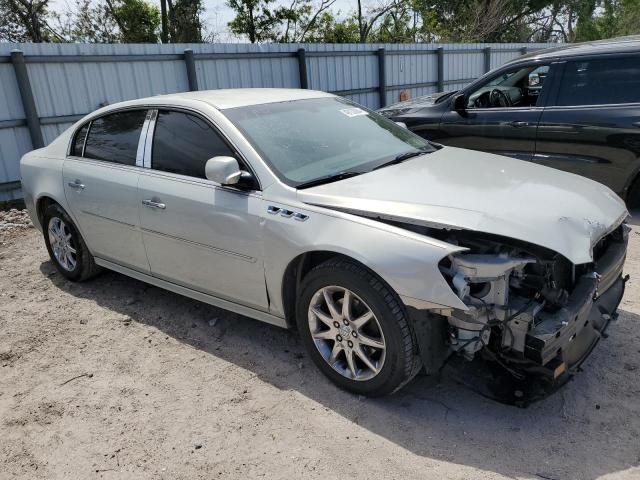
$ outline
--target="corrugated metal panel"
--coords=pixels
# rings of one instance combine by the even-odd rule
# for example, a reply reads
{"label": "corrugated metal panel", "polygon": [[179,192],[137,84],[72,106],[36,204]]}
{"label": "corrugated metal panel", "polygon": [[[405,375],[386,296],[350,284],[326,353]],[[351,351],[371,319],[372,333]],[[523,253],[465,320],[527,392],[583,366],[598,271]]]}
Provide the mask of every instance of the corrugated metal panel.
{"label": "corrugated metal panel", "polygon": [[[435,83],[437,79],[437,56],[432,53],[410,53],[442,47],[446,50],[478,50],[477,52],[446,53],[444,57],[444,80],[474,79],[484,73],[484,57],[481,48],[492,47],[491,67],[496,67],[520,55],[516,50],[525,46],[530,49],[545,48],[545,44],[284,44],[265,45],[233,44],[106,45],[86,44],[0,44],[0,56],[8,57],[11,51],[18,47],[24,54],[39,117],[52,117],[87,114],[100,106],[129,99],[188,90],[188,80],[184,60],[105,62],[34,63],[27,61],[29,56],[90,55],[128,55],[183,54],[185,49],[191,48],[196,56],[196,71],[199,89],[245,87],[277,87],[300,88],[298,59],[293,54],[300,48],[306,48],[309,88],[330,91],[342,91],[362,89],[376,89],[378,85],[378,59],[375,53],[380,47],[386,50],[385,66],[387,87],[386,104],[399,101],[400,89],[393,87],[421,83]],[[18,164],[20,156],[32,148],[27,127],[0,128],[0,184],[20,179]],[[13,67],[10,63],[0,63],[0,120],[24,120],[24,113]],[[198,59],[197,54],[275,53],[285,53],[284,57],[253,58]],[[374,90],[344,95],[354,101],[373,109],[379,108],[379,93]],[[44,124],[42,131],[45,143],[49,143],[71,124]],[[435,92],[436,86],[404,87],[411,98]],[[466,82],[446,84],[445,91],[461,88]],[[317,54],[346,51],[355,53],[326,56]],[[6,200],[16,193],[0,193],[0,200]],[[407,54],[389,54],[400,51]]]}

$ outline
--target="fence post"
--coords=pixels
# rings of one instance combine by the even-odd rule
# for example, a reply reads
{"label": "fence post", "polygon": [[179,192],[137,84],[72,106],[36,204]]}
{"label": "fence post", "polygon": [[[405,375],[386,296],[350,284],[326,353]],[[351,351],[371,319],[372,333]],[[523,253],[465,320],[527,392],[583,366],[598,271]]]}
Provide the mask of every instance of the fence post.
{"label": "fence post", "polygon": [[521,55],[523,55],[527,54],[528,50],[529,49],[525,46],[520,48]]}
{"label": "fence post", "polygon": [[300,88],[305,89],[309,89],[308,83],[308,79],[306,61],[306,53],[304,48],[299,48],[296,54],[298,61]]}
{"label": "fence post", "polygon": [[437,92],[443,92],[444,90],[444,47],[440,47],[436,49],[437,57]]}
{"label": "fence post", "polygon": [[195,65],[194,53],[192,49],[185,49],[184,52],[184,58],[186,66],[186,70],[189,88],[189,91],[198,91],[198,86],[197,75]]}
{"label": "fence post", "polygon": [[377,50],[378,64],[378,74],[379,104],[379,108],[382,108],[386,106],[386,90],[385,53],[385,48],[381,48]]}
{"label": "fence post", "polygon": [[491,47],[487,47],[483,49],[484,59],[484,73],[490,72],[491,68]]}
{"label": "fence post", "polygon": [[44,147],[44,142],[34,97],[23,54],[21,50],[13,50],[11,53],[11,61],[14,68],[27,123],[33,148],[35,149]]}

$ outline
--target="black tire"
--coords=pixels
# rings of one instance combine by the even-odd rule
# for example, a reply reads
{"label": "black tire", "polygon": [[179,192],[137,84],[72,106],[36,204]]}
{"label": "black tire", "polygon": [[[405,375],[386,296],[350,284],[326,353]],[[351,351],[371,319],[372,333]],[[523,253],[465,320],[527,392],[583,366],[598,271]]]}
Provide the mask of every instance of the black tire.
{"label": "black tire", "polygon": [[627,196],[627,207],[631,210],[636,210],[640,209],[640,175],[632,184],[629,189]]}
{"label": "black tire", "polygon": [[[84,281],[90,279],[100,272],[100,267],[96,265],[93,257],[89,251],[83,239],[69,215],[57,204],[51,204],[45,211],[43,216],[42,227],[45,244],[52,261],[60,273],[69,280],[74,281]],[[71,236],[70,243],[76,252],[75,255],[76,262],[73,269],[66,269],[56,257],[53,251],[49,235],[49,228],[53,219],[60,219],[64,224],[66,229]]]}
{"label": "black tire", "polygon": [[[390,394],[398,390],[412,379],[418,372],[422,365],[417,351],[415,337],[412,331],[405,311],[398,297],[387,284],[365,268],[353,262],[338,257],[326,261],[312,269],[303,279],[296,311],[297,326],[303,342],[315,364],[329,379],[342,389],[358,394],[375,397]],[[313,340],[308,318],[308,310],[315,293],[327,286],[335,286],[348,289],[365,302],[377,320],[380,326],[385,340],[386,350],[384,363],[376,375],[367,380],[355,380],[344,376],[333,368],[323,357]]]}

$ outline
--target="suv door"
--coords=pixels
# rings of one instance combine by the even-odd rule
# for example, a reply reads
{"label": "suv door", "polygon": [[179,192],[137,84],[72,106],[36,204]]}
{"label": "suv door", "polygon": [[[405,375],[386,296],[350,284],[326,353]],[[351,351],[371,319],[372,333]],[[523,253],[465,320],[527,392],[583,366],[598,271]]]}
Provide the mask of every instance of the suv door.
{"label": "suv door", "polygon": [[144,142],[141,134],[147,125],[147,109],[118,111],[98,118],[85,125],[77,132],[63,167],[63,176],[65,195],[73,215],[92,254],[96,256],[142,272],[150,272],[140,230],[137,195],[137,186],[142,163]]}
{"label": "suv door", "polygon": [[436,140],[451,146],[484,151],[513,157],[524,160],[531,160],[535,151],[535,142],[537,125],[543,109],[550,72],[549,63],[533,62],[501,70],[480,85],[473,86],[464,92],[466,107],[457,111],[453,109],[453,100],[449,110],[442,115],[440,126],[441,137]]}
{"label": "suv door", "polygon": [[144,240],[152,274],[160,278],[205,293],[263,310],[268,310],[264,273],[261,228],[262,197],[258,191],[245,191],[219,185],[205,178],[205,165],[207,160],[215,156],[233,156],[242,164],[242,159],[211,124],[198,115],[183,111],[159,109],[157,119],[149,128],[147,144],[152,141],[152,146],[144,158],[151,165],[140,176],[138,203]]}
{"label": "suv door", "polygon": [[640,167],[640,55],[611,55],[571,60],[562,65],[563,71],[555,98],[551,98],[540,120],[534,161],[549,166],[581,175],[605,184],[623,197]]}

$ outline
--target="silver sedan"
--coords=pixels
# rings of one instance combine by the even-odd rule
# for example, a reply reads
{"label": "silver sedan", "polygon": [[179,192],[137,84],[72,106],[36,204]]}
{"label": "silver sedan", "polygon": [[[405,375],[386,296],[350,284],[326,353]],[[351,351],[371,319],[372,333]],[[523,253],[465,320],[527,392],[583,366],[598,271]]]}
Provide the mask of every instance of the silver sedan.
{"label": "silver sedan", "polygon": [[626,208],[611,190],[585,178],[498,156],[432,144],[396,124],[349,101],[326,93],[306,90],[248,89],[208,91],[161,96],[111,105],[86,116],[46,147],[23,156],[21,170],[26,204],[58,270],[71,281],[88,280],[104,267],[149,283],[281,327],[296,327],[314,362],[336,385],[358,394],[381,395],[397,391],[420,371],[435,374],[452,358],[474,361],[479,358],[524,383],[533,375],[550,387],[567,379],[589,352],[615,313],[624,291],[622,272],[627,246]]}

